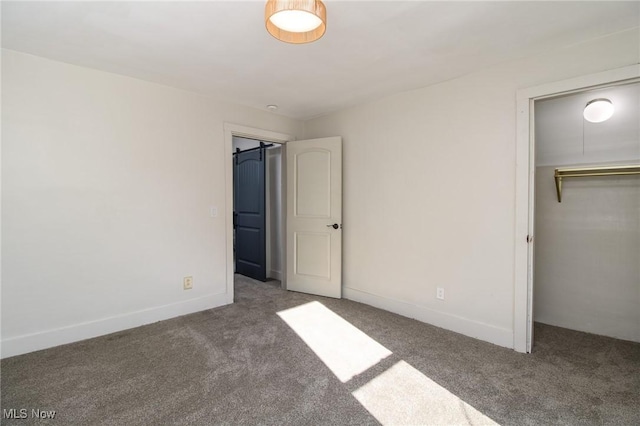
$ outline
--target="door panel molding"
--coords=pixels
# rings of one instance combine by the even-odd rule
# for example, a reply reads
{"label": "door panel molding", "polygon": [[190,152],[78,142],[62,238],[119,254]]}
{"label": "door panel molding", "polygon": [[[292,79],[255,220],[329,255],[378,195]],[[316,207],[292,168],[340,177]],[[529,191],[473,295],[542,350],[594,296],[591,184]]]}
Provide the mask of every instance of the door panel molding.
{"label": "door panel molding", "polygon": [[[329,281],[331,278],[331,263],[330,261],[332,237],[330,233],[326,232],[321,233],[317,232],[294,232],[294,246],[293,250],[294,256],[294,275],[302,275],[313,278],[322,279]],[[299,252],[319,251],[321,250],[326,251],[324,258],[326,261],[323,265],[315,264],[305,264],[300,261],[305,262],[307,256],[298,256]],[[320,269],[315,274],[313,269]],[[324,268],[324,273],[321,272]]]}
{"label": "door panel molding", "polygon": [[[325,149],[313,148],[295,155],[293,161],[293,178],[295,198],[294,210],[293,213],[295,217],[322,218],[331,218],[331,166],[332,164],[331,151]],[[326,166],[319,170],[310,170],[310,166],[319,162],[320,158],[307,158],[313,154],[322,154],[326,156],[326,163],[317,166]],[[305,180],[300,182],[298,170],[300,168],[304,169]],[[305,203],[314,200],[321,205],[317,205],[307,206],[307,209],[303,208]],[[306,209],[310,213],[303,213]],[[319,194],[318,191],[323,191],[323,194]],[[304,165],[302,161],[304,158]]]}

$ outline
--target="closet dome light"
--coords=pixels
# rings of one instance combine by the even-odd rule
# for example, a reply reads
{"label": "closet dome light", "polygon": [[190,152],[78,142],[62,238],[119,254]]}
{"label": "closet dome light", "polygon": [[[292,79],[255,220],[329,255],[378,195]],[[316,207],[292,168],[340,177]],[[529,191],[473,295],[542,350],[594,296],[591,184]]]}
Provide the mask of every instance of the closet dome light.
{"label": "closet dome light", "polygon": [[612,103],[609,99],[601,98],[595,99],[587,103],[584,110],[583,115],[586,120],[593,123],[599,123],[607,120],[612,117],[614,111],[614,107]]}

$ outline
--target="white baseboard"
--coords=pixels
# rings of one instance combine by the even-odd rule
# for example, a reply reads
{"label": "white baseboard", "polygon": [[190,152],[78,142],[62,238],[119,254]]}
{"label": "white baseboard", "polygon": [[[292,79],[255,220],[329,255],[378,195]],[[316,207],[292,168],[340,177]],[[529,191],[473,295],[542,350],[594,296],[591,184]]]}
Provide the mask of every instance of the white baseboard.
{"label": "white baseboard", "polygon": [[268,275],[268,277],[274,279],[282,281],[282,272],[280,271],[271,270]]}
{"label": "white baseboard", "polygon": [[513,330],[502,328],[454,315],[437,311],[413,304],[384,297],[348,287],[343,287],[343,297],[347,299],[366,304],[424,322],[439,327],[501,346],[509,348],[513,348]]}
{"label": "white baseboard", "polygon": [[1,341],[1,358],[13,356],[96,337],[184,315],[209,309],[229,304],[227,293],[220,293],[197,298],[107,318],[73,325],[56,329],[5,339]]}

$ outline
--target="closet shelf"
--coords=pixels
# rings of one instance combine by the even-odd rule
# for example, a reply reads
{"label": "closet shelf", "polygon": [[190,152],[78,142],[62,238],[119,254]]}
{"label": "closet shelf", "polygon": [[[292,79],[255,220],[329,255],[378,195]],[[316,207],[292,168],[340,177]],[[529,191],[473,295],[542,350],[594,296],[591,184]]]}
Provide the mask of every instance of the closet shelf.
{"label": "closet shelf", "polygon": [[640,164],[635,165],[609,166],[588,167],[582,168],[556,168],[554,173],[558,202],[562,201],[562,178],[587,177],[612,176],[631,175],[640,175]]}

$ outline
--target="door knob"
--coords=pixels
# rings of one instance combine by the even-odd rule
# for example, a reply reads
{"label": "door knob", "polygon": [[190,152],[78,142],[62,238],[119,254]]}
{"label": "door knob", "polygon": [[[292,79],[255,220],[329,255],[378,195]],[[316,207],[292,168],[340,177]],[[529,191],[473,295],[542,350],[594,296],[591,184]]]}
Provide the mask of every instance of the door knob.
{"label": "door knob", "polygon": [[334,229],[339,229],[340,225],[339,225],[336,223],[335,223],[331,225],[325,225],[328,227],[332,227]]}

